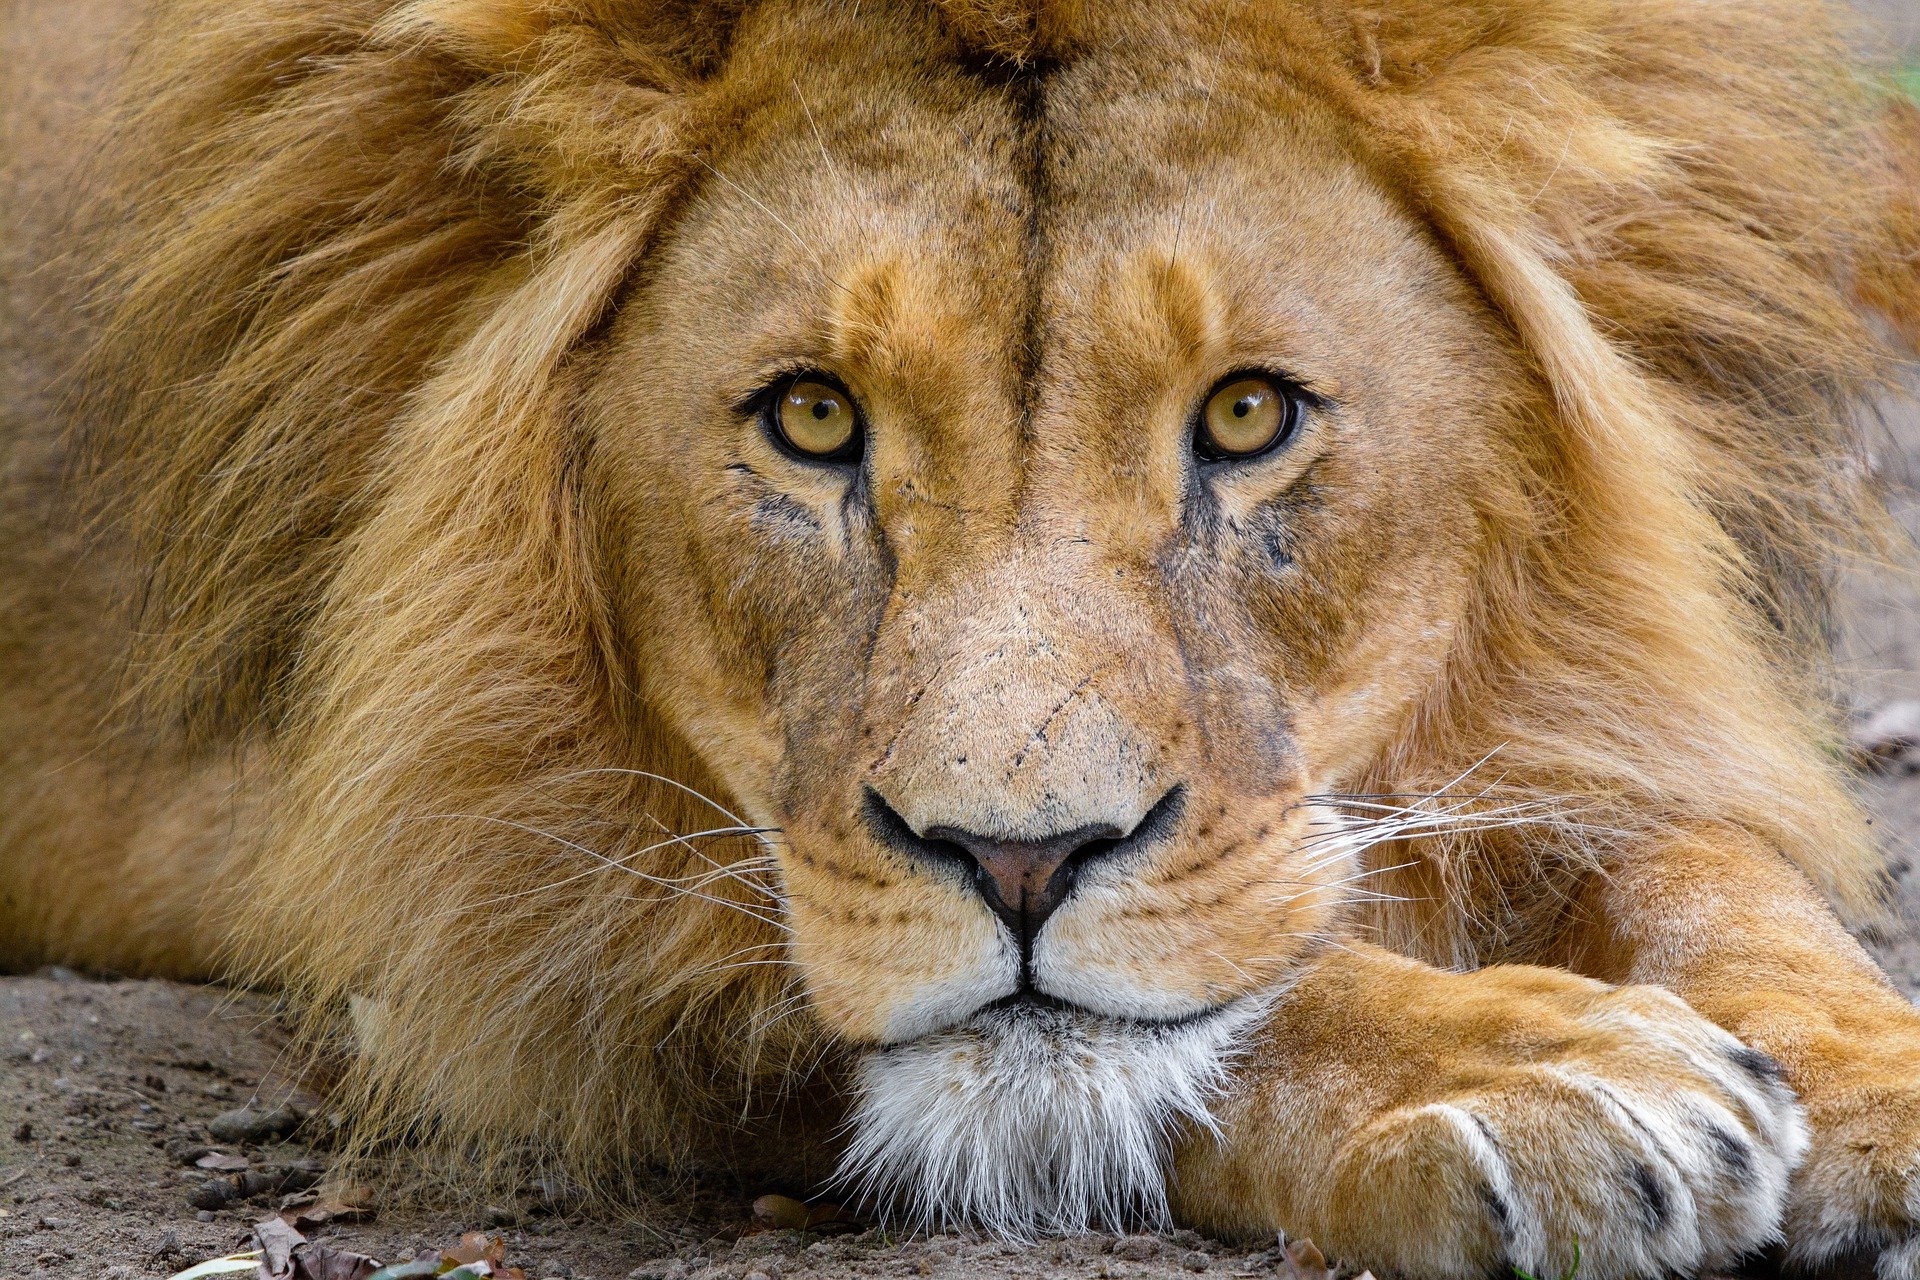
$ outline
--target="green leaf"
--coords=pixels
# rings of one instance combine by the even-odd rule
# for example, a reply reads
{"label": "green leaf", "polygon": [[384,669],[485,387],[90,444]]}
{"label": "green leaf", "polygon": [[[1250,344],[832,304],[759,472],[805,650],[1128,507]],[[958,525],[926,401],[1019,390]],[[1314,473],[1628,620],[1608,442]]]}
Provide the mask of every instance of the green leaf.
{"label": "green leaf", "polygon": [[200,1280],[204,1277],[226,1273],[258,1269],[261,1254],[257,1251],[212,1259],[195,1265],[173,1275],[169,1280]]}
{"label": "green leaf", "polygon": [[[1575,1280],[1581,1264],[1581,1248],[1580,1241],[1576,1238],[1573,1243],[1573,1256],[1571,1265],[1560,1280]],[[1539,1280],[1534,1275],[1517,1267],[1513,1269],[1516,1280]]]}

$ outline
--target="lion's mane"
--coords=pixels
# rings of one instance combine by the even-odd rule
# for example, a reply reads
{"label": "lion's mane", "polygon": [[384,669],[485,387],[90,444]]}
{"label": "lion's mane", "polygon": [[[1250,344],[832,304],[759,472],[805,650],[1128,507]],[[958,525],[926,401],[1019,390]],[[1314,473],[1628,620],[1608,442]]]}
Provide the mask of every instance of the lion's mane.
{"label": "lion's mane", "polygon": [[[231,911],[240,971],[281,985],[325,1037],[363,1011],[348,1089],[371,1137],[431,1118],[442,1134],[523,1141],[591,1178],[680,1146],[679,1116],[744,1126],[832,1057],[795,994],[774,885],[750,862],[751,838],[670,838],[740,824],[652,774],[704,789],[704,774],[641,703],[596,566],[605,562],[571,397],[602,322],[743,108],[713,90],[729,55],[732,0],[166,0],[140,42],[108,161],[93,342],[78,421],[110,502],[143,548],[148,576],[136,685],[211,748],[237,738],[277,771],[271,835],[244,856]],[[1394,792],[1436,787],[1497,748],[1504,785],[1583,810],[1564,838],[1518,840],[1503,832],[1421,846],[1411,878],[1437,901],[1381,919],[1388,938],[1446,961],[1483,960],[1524,945],[1524,902],[1605,853],[1610,832],[1735,823],[1781,847],[1844,907],[1864,909],[1874,890],[1870,844],[1830,766],[1810,653],[1831,553],[1863,520],[1851,408],[1884,371],[1855,299],[1913,300],[1915,220],[1877,135],[1886,97],[1852,72],[1843,37],[1798,0],[1681,4],[1666,0],[1264,0],[1239,7],[1219,46],[1172,49],[1200,81],[1259,64],[1337,107],[1363,165],[1430,225],[1532,357],[1552,408],[1527,417],[1488,575],[1457,662],[1369,781]],[[1042,77],[1084,37],[1077,5],[946,0],[950,26],[1008,74]],[[553,877],[559,847],[617,861],[631,873]]]}

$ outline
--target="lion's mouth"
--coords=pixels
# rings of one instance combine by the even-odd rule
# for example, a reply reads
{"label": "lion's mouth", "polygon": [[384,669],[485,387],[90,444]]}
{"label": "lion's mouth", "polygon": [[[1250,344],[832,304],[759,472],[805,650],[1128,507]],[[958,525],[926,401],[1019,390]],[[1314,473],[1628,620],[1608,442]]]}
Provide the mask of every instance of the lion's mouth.
{"label": "lion's mouth", "polygon": [[1019,990],[985,1004],[957,1022],[957,1026],[966,1027],[1001,1014],[1017,1018],[1030,1018],[1037,1025],[1060,1019],[1078,1019],[1112,1027],[1118,1030],[1132,1029],[1143,1032],[1178,1029],[1228,1014],[1239,1001],[1229,1001],[1170,1016],[1138,1016],[1118,1015],[1094,1009],[1039,990],[1029,982],[1024,982]]}

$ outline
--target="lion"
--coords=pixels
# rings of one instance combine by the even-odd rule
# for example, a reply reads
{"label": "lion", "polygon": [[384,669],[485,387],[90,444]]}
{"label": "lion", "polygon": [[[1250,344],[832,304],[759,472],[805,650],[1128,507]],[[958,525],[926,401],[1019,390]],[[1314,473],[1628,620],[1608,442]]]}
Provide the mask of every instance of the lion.
{"label": "lion", "polygon": [[1854,425],[1920,321],[1913,121],[1856,62],[1843,15],[1789,0],[1113,0],[100,0],[122,41],[81,41],[69,5],[17,6],[8,99],[6,494],[0,518],[0,960],[258,984],[281,993],[368,1148],[397,1136],[551,1162],[610,1196],[646,1163],[706,1160],[838,1184],[905,1222],[1033,1234],[1176,1221],[1221,1234],[1287,1231],[1385,1275],[1583,1274],[1693,1274],[1782,1241],[1796,1265],[1865,1259],[1884,1280],[1920,1274],[1920,1020],[1846,930],[1878,909],[1881,868],[1837,751],[1820,647],[1829,568],[1875,524]]}

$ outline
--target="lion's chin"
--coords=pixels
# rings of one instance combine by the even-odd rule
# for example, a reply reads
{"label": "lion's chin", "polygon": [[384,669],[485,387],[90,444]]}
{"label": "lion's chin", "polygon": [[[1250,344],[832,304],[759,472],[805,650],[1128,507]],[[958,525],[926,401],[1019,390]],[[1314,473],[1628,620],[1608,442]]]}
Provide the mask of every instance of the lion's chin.
{"label": "lion's chin", "polygon": [[861,1062],[842,1178],[871,1203],[917,1227],[974,1226],[1008,1238],[1165,1224],[1168,1215],[1165,1176],[1169,1144],[1182,1128],[1212,1129],[1210,1106],[1224,1088],[1230,1066],[1263,1007],[1258,1000],[1243,1000],[1201,1016],[1160,1024],[1119,1021],[1070,1007],[1019,1002],[991,1005],[961,1025],[872,1052]]}

